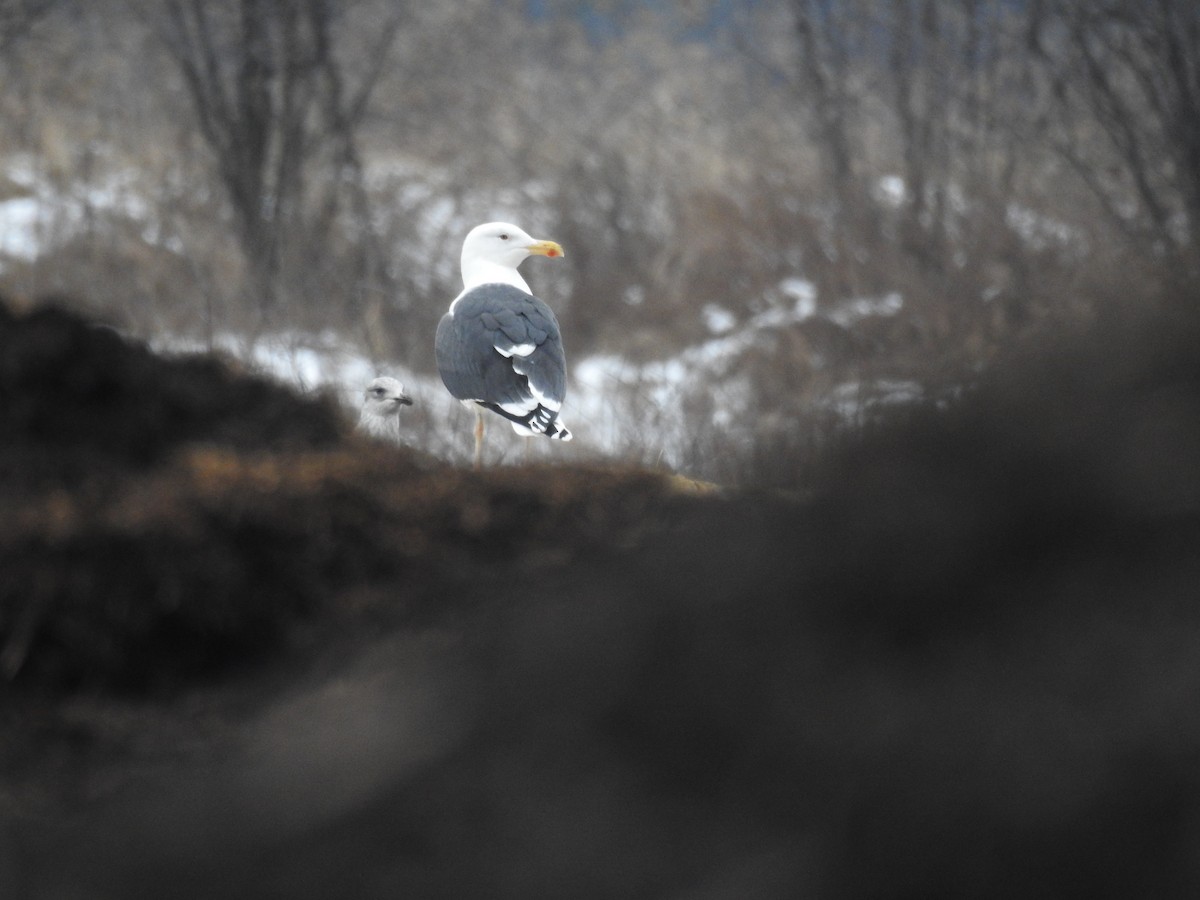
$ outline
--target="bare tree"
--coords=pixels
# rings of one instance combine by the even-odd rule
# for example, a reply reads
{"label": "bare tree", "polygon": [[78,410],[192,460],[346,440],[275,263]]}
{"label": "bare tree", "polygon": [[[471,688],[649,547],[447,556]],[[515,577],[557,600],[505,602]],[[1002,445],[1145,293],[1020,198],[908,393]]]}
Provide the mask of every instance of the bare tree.
{"label": "bare tree", "polygon": [[1152,2],[1045,0],[1032,7],[1031,42],[1049,72],[1054,95],[1067,123],[1058,142],[1058,150],[1119,223],[1131,233],[1170,246],[1196,247],[1200,239],[1200,7],[1189,0],[1156,0]]}
{"label": "bare tree", "polygon": [[851,25],[855,11],[847,4],[838,5],[812,0],[794,0],[794,24],[799,52],[797,61],[798,85],[809,97],[813,107],[825,166],[839,196],[845,199],[853,172],[853,163],[856,158],[851,137],[851,123],[857,111],[850,89],[851,73],[855,55],[855,35]]}
{"label": "bare tree", "polygon": [[[357,58],[362,61],[355,84],[335,48],[336,35],[347,14],[344,6],[325,0],[151,0],[140,6],[183,78],[200,131],[215,157],[219,176],[235,218],[240,242],[251,271],[251,287],[260,315],[268,316],[278,297],[289,241],[301,251],[321,242],[346,196],[361,228],[360,274],[381,278],[380,250],[373,236],[356,135],[402,19],[396,5],[382,15],[372,43]],[[309,169],[320,158],[328,168],[327,193],[318,202]]]}
{"label": "bare tree", "polygon": [[1017,54],[1005,5],[991,0],[975,0],[949,5],[930,0],[906,0],[881,6],[879,12],[887,45],[887,68],[878,75],[882,95],[895,120],[900,168],[905,180],[909,205],[908,221],[914,230],[908,248],[920,265],[933,271],[943,270],[952,254],[952,234],[962,223],[956,221],[956,205],[960,205],[964,190],[971,190],[976,219],[984,218],[983,198],[1006,193],[1015,163],[1015,146],[1005,135],[1012,132],[1013,97],[1002,87],[1002,59]]}

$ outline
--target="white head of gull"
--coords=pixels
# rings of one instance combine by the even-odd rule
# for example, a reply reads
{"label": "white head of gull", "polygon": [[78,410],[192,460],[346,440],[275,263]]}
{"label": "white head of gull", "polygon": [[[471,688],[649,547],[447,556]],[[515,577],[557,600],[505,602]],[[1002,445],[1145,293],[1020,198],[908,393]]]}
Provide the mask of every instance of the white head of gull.
{"label": "white head of gull", "polygon": [[400,410],[403,406],[412,405],[412,400],[406,392],[403,384],[393,377],[380,376],[371,381],[364,390],[357,430],[371,437],[398,444],[402,443],[400,429]]}

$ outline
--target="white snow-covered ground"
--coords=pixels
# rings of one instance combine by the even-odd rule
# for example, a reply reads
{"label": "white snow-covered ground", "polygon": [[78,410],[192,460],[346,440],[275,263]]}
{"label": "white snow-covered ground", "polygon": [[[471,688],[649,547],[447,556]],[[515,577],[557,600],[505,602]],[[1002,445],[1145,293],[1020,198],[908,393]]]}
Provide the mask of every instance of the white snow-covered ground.
{"label": "white snow-covered ground", "polygon": [[[678,467],[685,465],[697,425],[734,435],[747,426],[746,410],[762,406],[740,364],[746,352],[778,332],[819,315],[844,326],[869,315],[893,315],[903,304],[898,295],[849,301],[818,313],[814,286],[796,277],[780,285],[777,293],[787,301],[736,326],[733,316],[703,312],[714,336],[667,359],[637,364],[618,355],[593,355],[574,362],[562,418],[576,434],[570,449],[549,449],[548,442],[517,439],[505,424],[491,417],[490,443],[504,458],[584,456],[629,459]],[[463,461],[470,448],[471,414],[449,396],[437,376],[415,371],[394,360],[371,361],[358,347],[334,333],[278,332],[252,342],[234,333],[215,336],[212,349],[235,358],[250,368],[304,391],[333,392],[353,418],[366,384],[379,374],[401,379],[416,403],[404,418],[408,427],[423,433],[413,435],[412,444]],[[883,380],[869,384],[846,382],[835,386],[819,406],[853,422],[881,404],[920,401],[922,388],[913,382]],[[163,337],[150,343],[156,351],[169,353],[203,352],[207,347],[196,342]]]}
{"label": "white snow-covered ground", "polygon": [[142,224],[142,238],[149,243],[171,243],[163,239],[155,214],[138,183],[138,174],[131,170],[106,171],[88,182],[74,182],[62,187],[40,169],[31,157],[21,155],[7,160],[4,169],[5,178],[21,193],[0,201],[0,270],[6,257],[30,261],[81,232],[99,216],[118,216]]}
{"label": "white snow-covered ground", "polygon": [[43,243],[38,234],[43,214],[43,205],[34,197],[18,197],[0,203],[0,256],[10,256],[28,260],[36,258],[40,251]]}
{"label": "white snow-covered ground", "polygon": [[[668,359],[638,364],[619,355],[597,355],[575,360],[562,417],[577,435],[571,450],[555,452],[646,460],[646,453],[654,452],[654,461],[675,467],[683,464],[698,423],[730,434],[747,428],[747,407],[762,405],[741,365],[747,352],[781,331],[820,317],[848,330],[867,317],[896,315],[904,306],[900,293],[854,298],[818,305],[815,285],[799,275],[781,280],[764,300],[767,309],[745,321],[716,303],[698,311],[710,337]],[[356,346],[333,333],[278,332],[252,341],[233,333],[215,336],[213,348],[302,391],[334,392],[353,417],[365,385],[379,374],[391,375],[405,383],[417,406],[408,418],[413,429],[425,429],[412,443],[457,459],[468,455],[472,414],[448,396],[436,375],[418,373],[395,361],[372,361]],[[6,257],[31,260],[89,225],[97,213],[114,214],[142,224],[146,241],[161,243],[154,216],[132,173],[99,175],[88,183],[59,187],[28,158],[7,160],[4,173],[19,195],[0,202],[0,267]],[[370,178],[402,192],[406,207],[419,217],[417,232],[436,248],[463,231],[477,203],[464,199],[452,204],[433,184],[398,164],[372,169]],[[870,384],[847,382],[833,387],[820,404],[851,421],[878,404],[912,402],[923,397],[919,384],[881,380]],[[501,456],[549,454],[542,441],[522,441],[497,419],[490,432]],[[1014,213],[1012,226],[1028,234],[1030,240],[1067,237],[1057,223],[1041,223],[1024,210]],[[151,342],[156,350],[173,353],[205,351],[209,347],[169,336]],[[904,184],[896,178],[881,183],[880,192],[892,205],[905,202]],[[457,254],[431,251],[428,256],[453,267]],[[529,202],[530,192],[511,198],[514,210]],[[535,444],[534,451],[514,448]]]}
{"label": "white snow-covered ground", "polygon": [[[279,332],[251,341],[237,334],[221,333],[214,336],[211,350],[238,360],[252,370],[269,376],[302,391],[332,390],[347,407],[357,409],[364,387],[378,375],[388,374],[402,381],[410,391],[422,389],[420,382],[429,380],[395,365],[379,366],[373,363],[356,348],[332,332],[314,335],[300,332]],[[163,336],[151,341],[150,346],[157,352],[171,354],[202,353],[209,349],[203,342]]]}
{"label": "white snow-covered ground", "polygon": [[[592,439],[609,454],[649,444],[662,447],[662,461],[679,466],[698,414],[706,414],[713,430],[732,432],[745,427],[747,410],[765,413],[749,377],[739,368],[746,352],[784,330],[819,316],[847,328],[865,317],[895,315],[904,305],[899,293],[879,298],[861,298],[837,304],[827,311],[818,311],[815,286],[801,278],[789,278],[780,284],[776,294],[792,302],[768,309],[736,327],[722,311],[704,310],[709,330],[718,334],[667,359],[637,364],[616,355],[595,355],[579,361],[573,368],[573,405],[579,418],[590,426]],[[914,381],[882,380],[866,384],[854,380],[837,385],[820,405],[851,422],[880,405],[920,401],[924,392]],[[772,420],[768,414],[762,421],[765,428]],[[669,439],[654,441],[655,435]]]}

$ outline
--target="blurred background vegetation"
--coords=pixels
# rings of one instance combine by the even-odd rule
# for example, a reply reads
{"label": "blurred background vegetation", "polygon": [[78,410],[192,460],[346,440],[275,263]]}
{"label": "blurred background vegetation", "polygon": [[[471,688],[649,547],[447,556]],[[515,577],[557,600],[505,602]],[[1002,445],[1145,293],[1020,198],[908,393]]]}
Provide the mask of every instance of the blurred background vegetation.
{"label": "blurred background vegetation", "polygon": [[[503,217],[566,246],[566,260],[526,274],[559,315],[575,371],[565,418],[582,439],[568,452],[662,464],[728,483],[801,488],[810,452],[894,401],[941,402],[1015,343],[1151,309],[1168,297],[1190,296],[1200,271],[1200,10],[1189,0],[887,0],[592,0],[465,0],[447,5],[388,0],[0,0],[0,292],[28,302],[53,295],[143,337],[215,348],[230,333],[252,343],[284,334],[340,343],[381,371],[431,375],[434,325],[458,290],[461,237],[476,222]],[[466,420],[448,398],[431,391],[409,425],[416,445],[446,453]]]}

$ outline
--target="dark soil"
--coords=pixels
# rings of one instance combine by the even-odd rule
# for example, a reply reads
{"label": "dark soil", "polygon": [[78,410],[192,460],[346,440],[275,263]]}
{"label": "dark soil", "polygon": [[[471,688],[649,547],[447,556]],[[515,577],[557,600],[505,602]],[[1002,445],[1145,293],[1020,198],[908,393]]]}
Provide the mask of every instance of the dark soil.
{"label": "dark soil", "polygon": [[1012,357],[950,408],[915,411],[830,453],[813,494],[802,501],[749,492],[704,492],[663,474],[608,467],[501,468],[477,474],[350,438],[336,408],[204,358],[168,359],[58,309],[18,316],[0,312],[0,897],[888,898],[1200,897],[1200,333],[1193,316],[1110,335],[1093,333]]}

